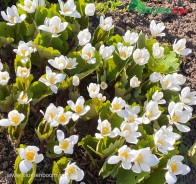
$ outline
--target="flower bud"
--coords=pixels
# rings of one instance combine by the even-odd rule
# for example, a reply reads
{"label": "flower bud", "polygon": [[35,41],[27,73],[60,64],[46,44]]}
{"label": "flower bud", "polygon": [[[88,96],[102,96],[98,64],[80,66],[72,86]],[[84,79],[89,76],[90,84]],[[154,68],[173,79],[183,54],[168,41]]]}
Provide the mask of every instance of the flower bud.
{"label": "flower bud", "polygon": [[86,5],[85,10],[85,14],[88,16],[93,16],[95,13],[95,4],[94,3],[90,3]]}
{"label": "flower bud", "polygon": [[73,76],[72,82],[73,86],[78,86],[80,82],[80,81],[79,77],[75,75],[76,76]]}
{"label": "flower bud", "polygon": [[131,78],[130,82],[130,86],[133,88],[139,87],[141,82],[139,81],[137,77],[133,76],[135,77]]}

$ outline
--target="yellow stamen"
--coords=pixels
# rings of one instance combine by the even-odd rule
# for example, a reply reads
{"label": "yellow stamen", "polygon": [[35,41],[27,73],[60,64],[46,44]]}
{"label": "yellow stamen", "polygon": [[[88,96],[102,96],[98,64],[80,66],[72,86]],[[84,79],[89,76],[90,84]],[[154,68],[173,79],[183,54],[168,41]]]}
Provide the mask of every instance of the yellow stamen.
{"label": "yellow stamen", "polygon": [[74,174],[76,171],[75,172],[75,167],[73,166],[69,166],[66,170],[67,174],[70,175]]}
{"label": "yellow stamen", "polygon": [[109,134],[110,131],[108,127],[103,127],[101,131],[103,135],[104,134],[105,136],[105,134]]}
{"label": "yellow stamen", "polygon": [[55,114],[53,112],[50,112],[49,114],[52,120],[53,118],[54,120]]}
{"label": "yellow stamen", "polygon": [[169,83],[168,81],[165,81],[163,85],[166,87],[168,87]]}
{"label": "yellow stamen", "polygon": [[10,19],[10,21],[13,25],[14,23],[14,16],[11,16]]}
{"label": "yellow stamen", "polygon": [[7,80],[7,78],[8,77],[4,76],[3,75],[2,80]]}
{"label": "yellow stamen", "polygon": [[66,117],[63,115],[61,115],[58,119],[59,124],[60,123],[64,123],[66,121]]}
{"label": "yellow stamen", "polygon": [[24,57],[26,53],[26,50],[22,50],[21,52]]}
{"label": "yellow stamen", "polygon": [[178,168],[176,164],[177,163],[172,163],[171,162],[170,167],[172,171],[172,172],[176,172]]}
{"label": "yellow stamen", "polygon": [[126,58],[127,56],[128,55],[124,52],[121,52],[120,55],[122,58]]}
{"label": "yellow stamen", "polygon": [[67,149],[69,145],[69,142],[65,140],[64,139],[60,146],[62,150],[63,149]]}
{"label": "yellow stamen", "polygon": [[178,122],[179,122],[180,119],[179,116],[178,116],[174,114],[171,119],[173,120],[171,121]]}
{"label": "yellow stamen", "polygon": [[87,52],[86,54],[90,59],[92,57],[91,52]]}
{"label": "yellow stamen", "polygon": [[24,94],[21,98],[22,101],[27,99],[27,96]]}
{"label": "yellow stamen", "polygon": [[153,111],[149,111],[146,116],[148,116],[146,117],[150,119],[153,115]]}
{"label": "yellow stamen", "polygon": [[26,160],[30,161],[34,161],[33,160],[35,156],[35,153],[32,151],[28,151],[25,155]]}
{"label": "yellow stamen", "polygon": [[119,110],[120,109],[120,105],[118,104],[114,104],[113,107],[114,110]]}
{"label": "yellow stamen", "polygon": [[77,107],[76,105],[75,111],[78,115],[79,114],[82,112],[82,107],[78,105]]}
{"label": "yellow stamen", "polygon": [[163,141],[159,139],[157,142],[158,144],[163,145]]}
{"label": "yellow stamen", "polygon": [[59,31],[59,27],[55,27],[54,30],[53,34],[54,33],[58,33]]}
{"label": "yellow stamen", "polygon": [[17,116],[15,116],[11,118],[11,121],[15,124],[17,125],[20,121],[20,118]]}
{"label": "yellow stamen", "polygon": [[55,79],[52,75],[52,77],[50,77],[48,81],[49,81],[50,84],[55,84]]}
{"label": "yellow stamen", "polygon": [[124,152],[120,153],[120,156],[124,157],[126,160],[128,157],[128,156],[127,152]]}
{"label": "yellow stamen", "polygon": [[140,155],[139,154],[135,160],[139,165],[143,160],[143,157]]}
{"label": "yellow stamen", "polygon": [[128,119],[128,123],[129,122],[131,123],[135,121],[135,118],[132,116],[131,115]]}

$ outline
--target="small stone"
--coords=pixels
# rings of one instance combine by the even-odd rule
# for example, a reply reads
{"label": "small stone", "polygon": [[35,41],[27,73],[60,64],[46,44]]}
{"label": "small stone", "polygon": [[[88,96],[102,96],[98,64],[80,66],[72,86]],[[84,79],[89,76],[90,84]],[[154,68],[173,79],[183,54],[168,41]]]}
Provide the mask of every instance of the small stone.
{"label": "small stone", "polygon": [[8,166],[8,162],[6,160],[3,164],[3,169],[6,169]]}

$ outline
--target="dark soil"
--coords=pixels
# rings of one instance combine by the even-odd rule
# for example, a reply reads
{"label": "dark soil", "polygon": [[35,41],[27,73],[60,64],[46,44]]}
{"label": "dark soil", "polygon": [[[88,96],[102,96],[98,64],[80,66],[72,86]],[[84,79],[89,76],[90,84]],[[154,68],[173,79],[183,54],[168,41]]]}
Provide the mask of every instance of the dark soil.
{"label": "dark soil", "polygon": [[[172,45],[175,39],[186,38],[187,40],[187,47],[191,48],[193,52],[183,62],[179,72],[180,72],[187,77],[187,81],[186,85],[191,87],[194,90],[196,90],[196,60],[195,56],[196,52],[196,29],[195,24],[196,20],[196,16],[195,12],[196,8],[196,4],[194,0],[190,1],[185,1],[184,3],[190,10],[188,14],[183,16],[171,15],[145,15],[137,13],[134,9],[128,12],[122,11],[125,6],[129,5],[129,1],[125,1],[125,5],[117,9],[113,12],[106,15],[109,16],[113,16],[115,25],[115,32],[123,35],[127,29],[134,29],[138,32],[142,30],[145,33],[149,34],[149,29],[150,21],[154,19],[159,22],[161,21],[165,23],[166,27],[165,31],[166,35],[165,37],[158,40],[161,42],[167,42]],[[56,105],[60,105],[65,106],[67,100],[65,96],[64,100],[59,93],[57,96],[53,95],[40,103],[34,108],[32,110],[28,125],[25,129],[25,133],[21,139],[21,144],[34,145],[41,148],[41,145],[39,140],[34,130],[38,125],[42,117],[42,116],[39,112],[40,109],[44,110],[51,101]],[[0,129],[0,184],[14,184],[14,178],[9,176],[8,174],[13,173],[13,165],[17,154],[14,150],[13,146],[10,142],[5,129],[3,130]],[[98,172],[96,168],[91,166],[89,157],[85,154],[84,150],[75,146],[74,155],[71,156],[85,172],[84,182],[88,184],[105,184],[116,183],[113,179],[102,180],[98,175]],[[78,124],[72,133],[79,134],[80,139],[87,134],[91,134],[94,135],[97,125],[97,120],[93,120],[89,122],[83,122],[82,124]],[[184,135],[181,148],[182,154],[186,155],[187,149],[195,142],[196,134],[196,124],[195,120],[191,120],[191,131],[187,134]],[[51,174],[52,162],[59,159],[50,159],[45,156],[45,160],[38,164],[37,173],[42,174]],[[196,168],[190,163],[191,169],[191,173],[179,179],[185,184],[195,184],[196,172]],[[5,50],[0,52],[0,58],[4,63],[6,62],[10,66],[12,66],[15,55],[7,55]],[[156,1],[159,3],[155,3],[147,1],[147,7],[173,7],[173,4],[166,3],[162,4],[161,1]],[[33,184],[53,184],[52,179],[48,177],[44,178],[35,178]],[[94,21],[93,27],[100,22],[97,15]],[[41,75],[36,69],[32,73],[36,73],[36,77]],[[42,153],[45,153],[45,148],[42,148]],[[0,1],[0,9],[3,7]],[[52,0],[49,2],[58,2],[53,0]],[[83,84],[81,84],[81,90],[82,88]],[[64,130],[62,126],[60,128]]]}

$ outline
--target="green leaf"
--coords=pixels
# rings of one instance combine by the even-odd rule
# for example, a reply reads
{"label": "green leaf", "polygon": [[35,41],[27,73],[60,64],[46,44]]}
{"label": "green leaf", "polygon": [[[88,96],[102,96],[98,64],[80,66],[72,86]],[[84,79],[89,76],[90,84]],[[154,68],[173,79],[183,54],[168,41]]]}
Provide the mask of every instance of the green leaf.
{"label": "green leaf", "polygon": [[8,37],[14,38],[14,34],[15,30],[14,32],[14,26],[10,26],[8,25],[4,22],[0,22],[0,36],[7,38]]}
{"label": "green leaf", "polygon": [[8,38],[1,36],[0,37],[0,47],[3,47],[1,46],[12,44],[10,43],[14,42],[14,39],[10,37],[6,37]]}
{"label": "green leaf", "polygon": [[46,150],[46,156],[49,158],[56,158],[61,156],[65,153],[58,154],[54,153],[54,146],[58,145],[58,141],[52,140],[54,139],[49,139],[48,143],[47,141]]}
{"label": "green leaf", "polygon": [[138,48],[141,49],[145,47],[146,43],[146,36],[143,32],[142,34],[142,30],[139,35],[138,43],[136,44],[138,44]]}

